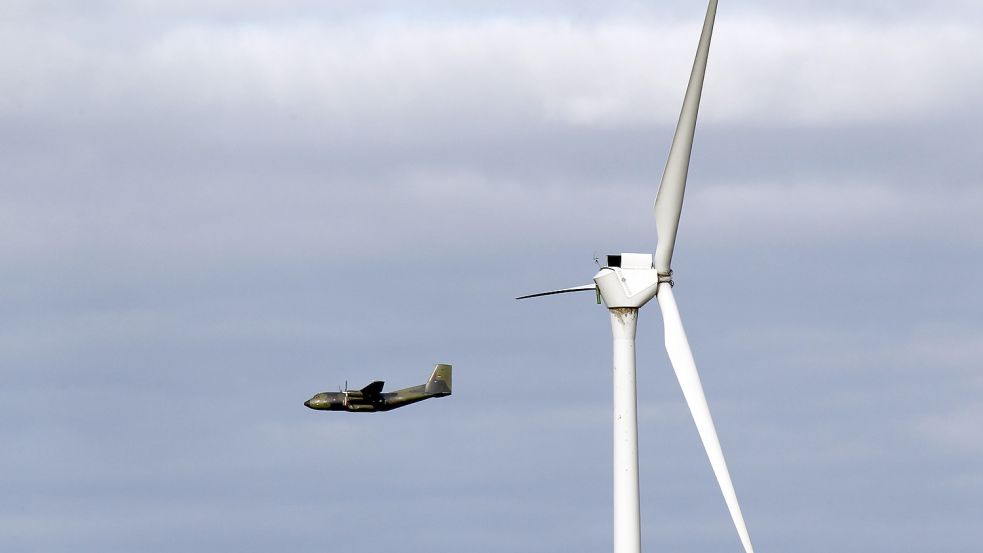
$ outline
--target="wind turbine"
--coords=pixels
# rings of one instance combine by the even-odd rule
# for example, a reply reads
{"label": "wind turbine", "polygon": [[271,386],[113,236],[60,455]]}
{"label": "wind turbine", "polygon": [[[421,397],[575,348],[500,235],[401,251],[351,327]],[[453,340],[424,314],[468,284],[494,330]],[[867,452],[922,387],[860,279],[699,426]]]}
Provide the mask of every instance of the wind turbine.
{"label": "wind turbine", "polygon": [[640,540],[635,349],[638,310],[654,297],[658,299],[664,320],[666,349],[737,531],[746,553],[754,553],[710,413],[700,379],[673,294],[670,264],[677,232],[717,3],[710,0],[688,86],[654,207],[658,239],[655,254],[625,253],[607,256],[607,266],[601,268],[593,278],[594,284],[524,296],[516,299],[571,292],[594,290],[609,310],[613,336],[613,384],[614,553],[640,553]]}

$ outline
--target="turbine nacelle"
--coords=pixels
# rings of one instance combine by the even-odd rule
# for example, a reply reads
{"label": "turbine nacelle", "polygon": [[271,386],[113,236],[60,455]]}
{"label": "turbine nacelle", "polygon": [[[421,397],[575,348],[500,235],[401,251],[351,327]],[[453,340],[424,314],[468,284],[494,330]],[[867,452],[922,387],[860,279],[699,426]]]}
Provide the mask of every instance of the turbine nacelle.
{"label": "turbine nacelle", "polygon": [[668,277],[661,279],[657,270],[653,268],[653,254],[623,253],[619,255],[607,255],[607,266],[603,267],[593,278],[600,296],[607,308],[640,308],[656,296],[660,282],[668,282]]}

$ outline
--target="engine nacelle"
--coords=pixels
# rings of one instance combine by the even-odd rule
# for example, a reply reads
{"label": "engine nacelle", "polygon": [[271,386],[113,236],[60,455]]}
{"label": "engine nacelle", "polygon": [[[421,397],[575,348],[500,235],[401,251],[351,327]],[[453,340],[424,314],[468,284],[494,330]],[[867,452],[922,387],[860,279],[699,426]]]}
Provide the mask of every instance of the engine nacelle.
{"label": "engine nacelle", "polygon": [[659,274],[653,267],[653,258],[652,254],[628,253],[623,253],[619,255],[607,255],[608,266],[604,267],[595,275],[593,279],[597,286],[603,301],[608,308],[639,308],[656,296],[660,280]]}

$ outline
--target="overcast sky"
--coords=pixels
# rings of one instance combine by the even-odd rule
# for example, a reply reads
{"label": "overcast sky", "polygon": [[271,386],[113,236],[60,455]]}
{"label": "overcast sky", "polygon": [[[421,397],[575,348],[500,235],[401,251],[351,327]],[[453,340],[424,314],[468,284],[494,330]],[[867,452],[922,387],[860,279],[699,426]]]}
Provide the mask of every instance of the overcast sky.
{"label": "overcast sky", "polygon": [[[406,551],[528,553],[608,550],[611,542],[611,348],[608,316],[589,294],[514,302],[515,295],[589,283],[596,254],[655,250],[652,206],[705,10],[703,2],[338,1],[196,0],[1,0],[0,7],[0,498],[0,548],[5,552],[253,552],[356,549]],[[753,541],[760,552],[974,552],[983,551],[983,223],[983,7],[978,1],[725,1],[720,4],[674,264],[675,290]],[[739,551],[738,540],[662,347],[661,319],[654,301],[640,316],[638,351],[643,548],[654,552]],[[317,392],[384,379],[388,390],[422,383],[436,362],[454,363],[454,395],[373,416],[309,411],[301,403]]]}

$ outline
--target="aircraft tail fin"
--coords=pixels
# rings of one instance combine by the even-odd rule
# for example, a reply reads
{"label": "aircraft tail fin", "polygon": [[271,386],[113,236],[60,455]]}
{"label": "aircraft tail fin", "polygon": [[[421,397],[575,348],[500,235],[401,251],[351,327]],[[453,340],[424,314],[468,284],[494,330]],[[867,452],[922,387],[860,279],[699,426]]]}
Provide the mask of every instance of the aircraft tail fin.
{"label": "aircraft tail fin", "polygon": [[452,366],[448,364],[437,364],[435,367],[425,388],[426,393],[440,396],[452,394]]}

